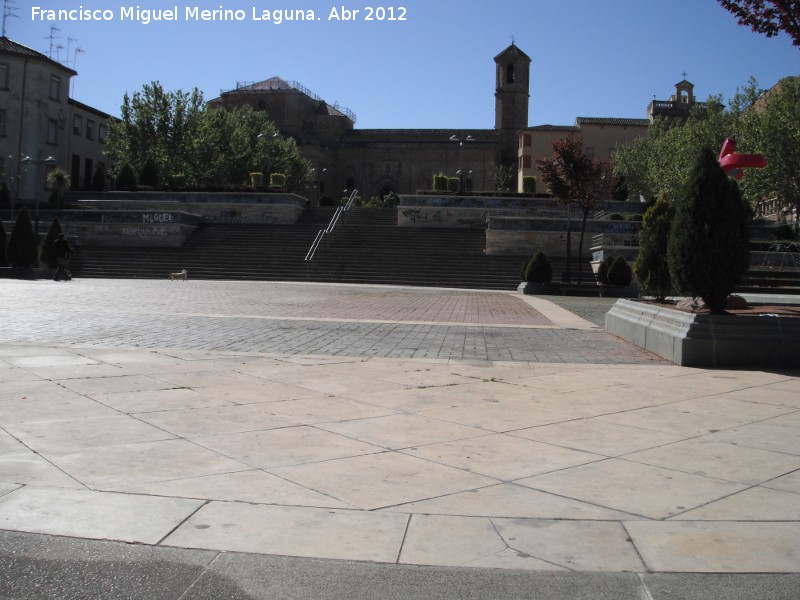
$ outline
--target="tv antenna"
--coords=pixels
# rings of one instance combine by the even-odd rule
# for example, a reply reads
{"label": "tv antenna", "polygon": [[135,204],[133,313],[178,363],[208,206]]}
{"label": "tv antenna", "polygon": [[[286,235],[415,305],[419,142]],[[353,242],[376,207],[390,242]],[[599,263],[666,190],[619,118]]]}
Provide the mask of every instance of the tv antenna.
{"label": "tv antenna", "polygon": [[2,30],[2,37],[6,37],[6,31],[7,19],[10,17],[19,18],[19,16],[15,13],[16,9],[15,4],[16,4],[15,0],[4,0],[3,5]]}
{"label": "tv antenna", "polygon": [[49,53],[48,57],[53,61],[54,48],[57,52],[55,42],[58,38],[54,33],[62,30],[54,26],[50,26],[50,33],[47,39],[49,39],[50,44],[49,49]]}

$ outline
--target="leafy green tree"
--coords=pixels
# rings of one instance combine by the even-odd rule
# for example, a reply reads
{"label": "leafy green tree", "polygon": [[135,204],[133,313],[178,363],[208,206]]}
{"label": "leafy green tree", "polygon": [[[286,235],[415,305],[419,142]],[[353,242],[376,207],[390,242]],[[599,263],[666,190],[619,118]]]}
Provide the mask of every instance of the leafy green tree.
{"label": "leafy green tree", "polygon": [[190,158],[190,141],[194,138],[198,119],[204,107],[202,94],[195,88],[191,92],[177,91],[168,93],[158,81],[145,85],[131,96],[125,94],[121,110],[121,120],[110,124],[106,144],[110,158],[118,164],[128,163],[141,174],[148,159],[154,161],[158,172],[164,175],[182,171],[182,167]]}
{"label": "leafy green tree", "polygon": [[56,268],[57,266],[54,243],[58,238],[59,234],[63,233],[62,227],[58,218],[55,218],[51,224],[43,241],[40,253],[40,260],[50,268]]}
{"label": "leafy green tree", "polygon": [[143,186],[152,187],[158,187],[160,180],[158,168],[155,161],[151,156],[145,162],[139,177],[139,184]]}
{"label": "leafy green tree", "polygon": [[581,260],[586,224],[589,214],[603,202],[609,199],[614,180],[611,163],[595,160],[586,153],[582,137],[570,134],[566,138],[553,142],[553,157],[536,160],[542,182],[551,194],[566,205],[574,201],[579,208],[581,216],[581,225],[578,252],[578,283],[581,282],[583,260]]}
{"label": "leafy green tree", "polygon": [[648,200],[663,196],[672,201],[691,173],[695,155],[705,147],[721,148],[723,142],[731,133],[732,114],[725,110],[720,97],[711,97],[704,107],[695,107],[686,122],[667,117],[657,117],[645,136],[619,148],[615,160],[614,172],[627,180],[628,193],[634,200],[642,196]]}
{"label": "leafy green tree", "polygon": [[29,212],[27,207],[23,207],[18,214],[7,245],[7,261],[10,266],[17,269],[29,269],[38,266],[38,247],[37,242]]}
{"label": "leafy green tree", "polygon": [[698,155],[692,174],[675,204],[675,214],[668,242],[668,262],[675,286],[683,293],[702,298],[708,307],[714,312],[724,311],[728,297],[749,267],[749,230],[752,213],[750,206],[742,199],[737,183],[726,175],[719,164],[717,154],[708,147]]}
{"label": "leafy green tree", "polygon": [[639,234],[639,252],[634,267],[635,275],[643,290],[663,302],[669,294],[672,286],[667,255],[667,248],[674,212],[673,204],[661,197],[657,202],[645,212],[642,227]]}
{"label": "leafy green tree", "polygon": [[747,169],[740,184],[744,196],[752,205],[764,199],[781,199],[786,208],[800,210],[800,121],[800,77],[791,77],[782,80],[774,89],[759,100],[753,100],[754,93],[750,93],[748,99],[752,104],[748,110],[743,110],[738,123],[736,134],[739,152],[764,154],[767,159],[767,167],[763,169]]}

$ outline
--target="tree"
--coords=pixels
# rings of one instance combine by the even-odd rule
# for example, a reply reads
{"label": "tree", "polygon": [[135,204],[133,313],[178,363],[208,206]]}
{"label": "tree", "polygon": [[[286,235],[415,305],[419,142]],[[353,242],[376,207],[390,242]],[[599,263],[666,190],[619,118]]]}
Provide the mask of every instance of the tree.
{"label": "tree", "polygon": [[754,31],[773,38],[782,31],[788,34],[792,38],[794,46],[800,46],[800,0],[718,0],[720,4],[737,18],[739,25],[748,26]]}
{"label": "tree", "polygon": [[[562,202],[568,205],[574,201],[578,206],[581,214],[581,226],[578,253],[578,283],[581,283],[582,273],[582,252],[586,223],[590,212],[598,207],[600,203],[609,198],[610,192],[614,184],[611,164],[605,161],[596,161],[586,153],[582,137],[570,134],[566,138],[553,142],[553,154],[551,158],[537,159],[536,163],[543,183],[550,193]],[[570,257],[568,256],[568,271]]]}
{"label": "tree", "polygon": [[749,230],[752,213],[750,206],[742,199],[737,183],[725,174],[714,151],[707,147],[698,156],[692,174],[675,204],[675,214],[668,242],[668,261],[674,284],[680,291],[702,299],[713,312],[723,312],[728,297],[749,267]]}
{"label": "tree", "polygon": [[[790,77],[781,81],[757,103],[751,100],[752,108],[742,112],[736,131],[738,150],[742,152],[763,154],[767,159],[767,168],[747,170],[740,184],[744,196],[752,205],[764,199],[780,199],[786,208],[800,210],[800,130],[800,77]],[[754,80],[751,85],[757,87]]]}
{"label": "tree", "polygon": [[17,269],[29,269],[38,266],[38,250],[36,238],[33,228],[33,224],[27,207],[23,207],[19,212],[16,219],[8,242],[6,258],[10,266]]}
{"label": "tree", "polygon": [[647,134],[620,148],[615,158],[615,174],[626,178],[629,196],[636,200],[641,196],[649,200],[661,197],[673,200],[691,173],[696,155],[705,147],[720,148],[725,138],[731,135],[734,112],[726,111],[720,97],[711,97],[704,107],[695,107],[685,122],[670,117],[658,117],[648,130]]}
{"label": "tree", "polygon": [[183,167],[190,159],[190,141],[194,138],[199,116],[204,106],[202,94],[196,88],[189,92],[180,91],[168,92],[156,81],[145,85],[131,96],[125,94],[121,110],[121,120],[110,124],[106,144],[110,158],[118,164],[129,163],[137,173],[142,173],[148,158],[154,162],[158,173],[164,176],[183,171]]}
{"label": "tree", "polygon": [[59,235],[64,232],[58,218],[55,218],[51,224],[43,241],[40,254],[40,260],[50,268],[56,268],[57,264],[54,245]]}
{"label": "tree", "polygon": [[[176,181],[176,176],[184,185],[210,187],[246,184],[251,172],[263,172],[267,178],[270,172],[281,172],[287,176],[287,187],[291,190],[303,189],[311,169],[310,163],[302,157],[294,140],[280,137],[276,128],[265,112],[246,107],[230,111],[220,108],[208,108],[198,90],[166,92],[157,81],[130,96],[126,94],[121,111],[122,121],[110,125],[107,143],[110,157],[117,163],[117,174],[126,162],[151,185]],[[155,171],[155,178],[146,174]]]}
{"label": "tree", "polygon": [[634,267],[636,277],[644,291],[654,296],[657,301],[664,302],[672,287],[667,254],[667,248],[674,212],[673,204],[661,197],[657,202],[645,212],[641,229],[639,235],[639,252]]}
{"label": "tree", "polygon": [[7,255],[6,251],[7,245],[7,235],[1,218],[0,220],[0,267],[4,267],[7,266]]}

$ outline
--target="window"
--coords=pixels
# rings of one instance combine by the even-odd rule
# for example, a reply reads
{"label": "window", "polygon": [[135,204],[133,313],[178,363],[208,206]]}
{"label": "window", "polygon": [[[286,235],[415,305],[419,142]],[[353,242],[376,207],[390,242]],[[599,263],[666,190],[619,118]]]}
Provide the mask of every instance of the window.
{"label": "window", "polygon": [[57,120],[53,119],[49,119],[47,129],[47,143],[53,145],[58,145],[58,124]]}
{"label": "window", "polygon": [[92,119],[87,119],[86,128],[86,137],[89,141],[94,139],[94,131],[95,123]]}
{"label": "window", "polygon": [[528,169],[532,167],[532,159],[531,155],[523,155],[522,160],[522,168],[524,169]]}
{"label": "window", "polygon": [[514,64],[508,64],[506,71],[506,83],[511,84],[515,83],[515,69]]}
{"label": "window", "polygon": [[0,136],[5,136],[6,134],[6,123],[7,119],[5,110],[0,110]]}
{"label": "window", "polygon": [[104,124],[100,124],[99,129],[98,137],[98,141],[102,144],[104,145],[107,134],[107,126]]}
{"label": "window", "polygon": [[8,89],[9,85],[9,65],[5,63],[0,63],[0,89]]}
{"label": "window", "polygon": [[523,146],[526,147],[530,147],[532,144],[532,138],[531,134],[523,134],[522,138],[523,140]]}
{"label": "window", "polygon": [[82,134],[82,115],[74,115],[73,120],[73,134],[79,136]]}
{"label": "window", "polygon": [[50,99],[56,101],[60,101],[61,97],[60,93],[61,91],[61,78],[55,75],[51,75],[50,82],[50,88],[49,95]]}

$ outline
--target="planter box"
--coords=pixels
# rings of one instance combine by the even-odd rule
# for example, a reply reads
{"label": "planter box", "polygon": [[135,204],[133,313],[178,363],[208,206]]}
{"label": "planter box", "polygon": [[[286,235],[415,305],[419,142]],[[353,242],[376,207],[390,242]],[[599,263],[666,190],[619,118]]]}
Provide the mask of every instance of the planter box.
{"label": "planter box", "polygon": [[800,319],[788,317],[717,314],[695,314],[628,300],[618,300],[606,316],[606,331],[626,340],[682,366],[693,367],[779,368],[800,366]]}

